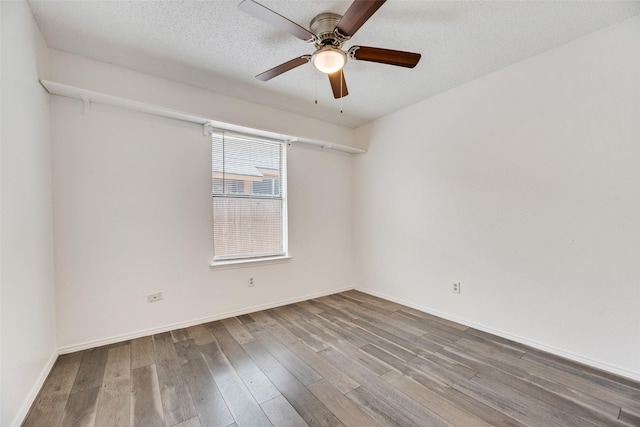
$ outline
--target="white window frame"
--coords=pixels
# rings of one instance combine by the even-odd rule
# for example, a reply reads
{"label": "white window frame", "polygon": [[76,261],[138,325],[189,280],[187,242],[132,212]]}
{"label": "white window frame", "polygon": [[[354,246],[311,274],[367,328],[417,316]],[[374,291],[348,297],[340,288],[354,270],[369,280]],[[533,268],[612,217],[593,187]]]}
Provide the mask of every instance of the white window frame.
{"label": "white window frame", "polygon": [[[288,237],[288,164],[287,155],[289,142],[285,140],[274,139],[246,133],[225,131],[225,130],[211,129],[211,148],[213,152],[213,139],[215,134],[225,134],[232,135],[236,137],[242,137],[259,142],[275,143],[280,146],[281,165],[280,176],[280,198],[282,206],[281,221],[281,235],[282,253],[278,254],[263,256],[251,256],[231,258],[222,258],[216,259],[215,248],[215,235],[214,231],[215,223],[212,222],[212,248],[213,254],[211,264],[212,267],[227,267],[231,268],[246,265],[256,265],[268,263],[285,262],[291,259],[289,252]],[[212,200],[211,209],[212,221],[215,221],[213,209],[213,203],[215,196],[212,180],[211,192]],[[248,196],[243,197],[257,199],[266,197],[257,194],[256,197]],[[213,177],[214,170],[212,161],[211,169]],[[217,197],[226,197],[218,195]]]}

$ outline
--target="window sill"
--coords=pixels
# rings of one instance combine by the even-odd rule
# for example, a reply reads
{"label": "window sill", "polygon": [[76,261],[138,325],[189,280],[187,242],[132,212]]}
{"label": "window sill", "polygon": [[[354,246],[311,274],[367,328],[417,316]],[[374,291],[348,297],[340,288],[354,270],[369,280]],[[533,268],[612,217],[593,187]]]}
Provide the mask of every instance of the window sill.
{"label": "window sill", "polygon": [[210,264],[212,269],[224,269],[239,268],[253,266],[257,266],[273,264],[284,263],[288,263],[293,258],[289,255],[282,255],[284,256],[269,257],[263,258],[234,260],[214,261]]}

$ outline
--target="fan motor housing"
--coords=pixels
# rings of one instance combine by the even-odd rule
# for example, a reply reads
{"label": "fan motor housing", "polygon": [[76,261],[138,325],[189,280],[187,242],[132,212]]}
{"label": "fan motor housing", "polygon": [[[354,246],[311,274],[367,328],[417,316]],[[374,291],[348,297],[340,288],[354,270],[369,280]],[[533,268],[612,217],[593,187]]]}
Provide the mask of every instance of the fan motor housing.
{"label": "fan motor housing", "polygon": [[318,48],[325,46],[332,46],[337,48],[341,48],[346,39],[338,34],[335,29],[342,16],[338,14],[329,12],[320,14],[313,18],[310,24],[310,31],[315,34],[314,45]]}

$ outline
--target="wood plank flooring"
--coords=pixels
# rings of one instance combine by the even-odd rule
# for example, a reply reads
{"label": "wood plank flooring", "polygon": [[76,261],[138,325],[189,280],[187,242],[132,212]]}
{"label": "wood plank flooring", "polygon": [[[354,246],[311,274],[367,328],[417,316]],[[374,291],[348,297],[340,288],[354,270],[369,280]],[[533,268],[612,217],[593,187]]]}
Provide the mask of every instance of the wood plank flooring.
{"label": "wood plank flooring", "polygon": [[211,426],[565,426],[640,426],[640,383],[591,368],[476,330],[356,291],[350,291],[282,307],[60,356],[25,420],[23,426],[145,426],[188,427]]}

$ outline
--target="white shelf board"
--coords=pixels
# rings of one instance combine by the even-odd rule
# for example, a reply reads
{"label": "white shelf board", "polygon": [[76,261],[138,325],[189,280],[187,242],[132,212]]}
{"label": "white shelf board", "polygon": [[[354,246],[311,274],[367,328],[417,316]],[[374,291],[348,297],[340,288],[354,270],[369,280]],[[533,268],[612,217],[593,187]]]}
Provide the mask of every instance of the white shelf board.
{"label": "white shelf board", "polygon": [[154,105],[128,99],[47,80],[39,80],[43,86],[50,94],[79,99],[85,103],[85,108],[89,108],[90,103],[94,103],[121,108],[152,115],[189,122],[205,125],[208,124],[217,129],[246,133],[298,143],[312,144],[326,149],[330,149],[355,154],[365,153],[366,151],[354,147],[323,141],[275,133],[217,121],[210,118],[202,117]]}

